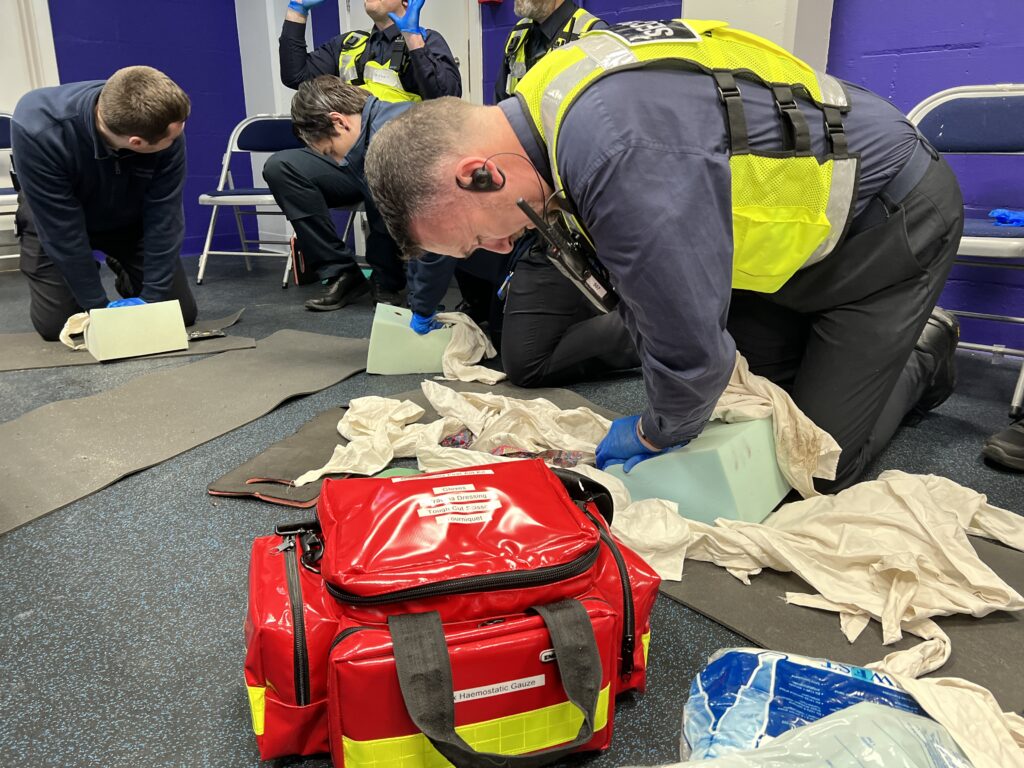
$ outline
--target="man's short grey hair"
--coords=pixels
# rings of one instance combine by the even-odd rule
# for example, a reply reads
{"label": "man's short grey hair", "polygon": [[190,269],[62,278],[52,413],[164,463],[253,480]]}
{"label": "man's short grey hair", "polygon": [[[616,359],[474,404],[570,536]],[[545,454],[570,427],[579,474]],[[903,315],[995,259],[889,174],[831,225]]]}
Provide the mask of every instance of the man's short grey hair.
{"label": "man's short grey hair", "polygon": [[332,112],[347,115],[355,115],[360,114],[369,96],[368,92],[363,89],[346,83],[336,76],[322,75],[300,85],[292,100],[291,111],[293,130],[300,140],[309,145],[336,135],[336,130],[328,115]]}
{"label": "man's short grey hair", "polygon": [[370,144],[365,165],[366,178],[374,201],[391,235],[407,260],[421,255],[424,251],[411,235],[410,226],[414,218],[430,214],[441,207],[454,191],[455,179],[443,176],[442,169],[449,166],[467,141],[470,122],[475,111],[482,109],[456,97],[442,97],[420,103],[389,122],[376,133]]}

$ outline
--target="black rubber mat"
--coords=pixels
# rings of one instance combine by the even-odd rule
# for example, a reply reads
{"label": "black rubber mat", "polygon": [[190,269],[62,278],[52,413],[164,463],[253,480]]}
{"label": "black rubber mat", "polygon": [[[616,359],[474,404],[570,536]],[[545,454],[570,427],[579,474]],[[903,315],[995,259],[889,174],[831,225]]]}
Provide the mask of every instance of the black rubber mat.
{"label": "black rubber mat", "polygon": [[127,475],[142,470],[224,434],[259,417],[289,399],[326,388],[365,368],[368,342],[284,329],[259,342],[259,346],[140,376],[122,386],[90,397],[51,403],[0,426],[0,474],[4,479],[0,502],[0,534],[98,490]]}
{"label": "black rubber mat", "polygon": [[[0,361],[0,372],[16,370],[99,364],[97,360],[85,350],[72,350],[59,341],[51,342],[45,341],[35,332],[0,334],[0,347],[3,351]],[[256,344],[253,338],[230,336],[210,336],[205,338],[200,335],[220,331],[235,324],[241,317],[243,310],[239,310],[233,314],[222,318],[203,321],[187,327],[186,332],[197,337],[190,339],[188,349],[147,356],[145,357],[173,357],[216,353],[233,350],[253,348]]]}
{"label": "black rubber mat", "polygon": [[[828,659],[861,666],[879,660],[892,651],[908,648],[921,642],[919,638],[908,635],[892,646],[882,646],[881,624],[872,620],[853,645],[841,634],[838,614],[784,603],[785,592],[816,592],[796,575],[767,570],[752,578],[748,587],[714,564],[687,559],[681,582],[663,582],[661,592],[764,648]],[[1024,643],[1024,617],[1020,613],[996,612],[980,619],[962,615],[935,618],[938,625],[948,634],[952,644],[951,658],[933,675],[944,677],[961,677],[990,689],[1005,711],[1024,711],[1024,665],[1019,664]],[[1024,594],[1024,553],[981,539],[970,537],[979,557],[1013,589]]]}
{"label": "black rubber mat", "polygon": [[[290,486],[291,481],[305,472],[322,466],[330,459],[337,444],[347,442],[337,433],[337,424],[344,414],[344,408],[335,408],[320,414],[305,424],[294,434],[274,444],[258,455],[214,481],[207,487],[210,495],[249,496],[268,502],[297,507],[311,507],[315,505],[323,479],[298,487]],[[522,399],[546,398],[564,409],[586,406],[610,419],[617,418],[617,414],[594,404],[572,391],[560,389],[525,389],[502,383],[491,386],[478,383],[438,382],[459,391],[486,392]],[[425,423],[437,419],[439,415],[430,406],[420,388],[390,396],[399,400],[411,400],[427,410],[420,421]]]}

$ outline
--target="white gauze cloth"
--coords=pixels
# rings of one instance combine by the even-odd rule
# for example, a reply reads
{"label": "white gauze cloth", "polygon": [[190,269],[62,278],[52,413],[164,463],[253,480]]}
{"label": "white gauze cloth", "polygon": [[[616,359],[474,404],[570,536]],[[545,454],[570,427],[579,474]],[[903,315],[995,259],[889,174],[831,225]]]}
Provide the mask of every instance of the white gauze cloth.
{"label": "white gauze cloth", "polygon": [[507,374],[475,364],[485,357],[489,359],[495,357],[496,351],[486,334],[466,314],[453,312],[438,313],[436,319],[440,322],[453,326],[453,335],[442,356],[443,379],[471,382],[478,381],[488,384],[494,384],[505,379]]}

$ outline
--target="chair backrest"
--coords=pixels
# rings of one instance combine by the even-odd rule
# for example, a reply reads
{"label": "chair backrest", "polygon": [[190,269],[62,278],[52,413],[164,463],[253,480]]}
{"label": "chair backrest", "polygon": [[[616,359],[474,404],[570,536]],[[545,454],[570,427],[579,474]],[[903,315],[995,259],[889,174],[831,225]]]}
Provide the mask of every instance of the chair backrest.
{"label": "chair backrest", "polygon": [[1011,154],[1024,153],[1024,84],[995,84],[980,86],[961,86],[941,91],[923,100],[908,113],[908,117],[939,152],[957,154]]}
{"label": "chair backrest", "polygon": [[12,115],[5,113],[0,113],[0,151],[6,150],[10,150],[12,146],[11,133],[11,129]]}
{"label": "chair backrest", "polygon": [[293,133],[290,115],[256,115],[241,121],[235,128],[229,143],[229,151],[250,152],[274,152],[285,149],[300,148],[305,145]]}

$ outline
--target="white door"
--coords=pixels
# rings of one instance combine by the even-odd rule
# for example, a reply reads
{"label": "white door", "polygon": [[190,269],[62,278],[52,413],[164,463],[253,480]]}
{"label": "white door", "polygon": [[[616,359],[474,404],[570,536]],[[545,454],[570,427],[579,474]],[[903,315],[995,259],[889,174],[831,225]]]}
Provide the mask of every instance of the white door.
{"label": "white door", "polygon": [[[421,26],[439,31],[446,40],[460,68],[463,86],[463,97],[474,103],[482,103],[481,24],[478,0],[426,0],[421,15]],[[372,22],[366,14],[362,0],[339,0],[341,30],[360,29],[367,30],[372,27]]]}

